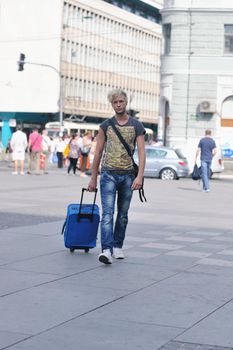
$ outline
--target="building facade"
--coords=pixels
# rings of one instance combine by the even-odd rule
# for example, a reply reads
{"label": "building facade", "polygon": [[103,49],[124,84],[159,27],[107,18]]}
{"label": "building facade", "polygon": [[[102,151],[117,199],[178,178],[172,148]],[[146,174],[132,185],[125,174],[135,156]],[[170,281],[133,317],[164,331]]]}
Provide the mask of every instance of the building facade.
{"label": "building facade", "polygon": [[173,146],[178,145],[183,145],[188,154],[194,159],[194,154],[198,141],[204,134],[204,129],[211,129],[214,137],[223,150],[224,156],[233,156],[233,27],[233,2],[229,0],[204,0],[166,0],[162,12],[161,10],[164,42],[161,63],[161,97],[160,104],[161,112],[159,132],[160,137],[165,144]]}
{"label": "building facade", "polygon": [[128,92],[130,103],[130,108],[139,111],[140,121],[156,125],[159,108],[160,55],[161,45],[160,25],[131,13],[112,4],[101,1],[82,1],[66,0],[64,4],[64,12],[62,38],[61,72],[63,77],[64,95],[64,110],[66,114],[102,118],[109,117],[112,112],[106,97],[109,90],[115,88],[123,88]]}
{"label": "building facade", "polygon": [[[41,124],[46,121],[59,119],[59,112],[62,108],[62,118],[73,116],[78,120],[93,121],[98,123],[102,120],[111,116],[112,111],[107,100],[107,94],[110,89],[117,88],[122,88],[126,90],[129,96],[129,108],[138,112],[139,119],[150,127],[156,129],[159,112],[161,38],[162,34],[159,11],[162,7],[161,0],[132,1],[122,0],[109,1],[95,0],[39,0],[0,0],[0,61],[5,62],[0,67],[1,80],[0,85],[0,94],[5,97],[0,100],[0,122],[5,135],[4,140],[9,137],[10,132],[9,119],[19,121],[25,125],[26,121]],[[17,72],[17,61],[21,52],[26,56],[24,70]]]}

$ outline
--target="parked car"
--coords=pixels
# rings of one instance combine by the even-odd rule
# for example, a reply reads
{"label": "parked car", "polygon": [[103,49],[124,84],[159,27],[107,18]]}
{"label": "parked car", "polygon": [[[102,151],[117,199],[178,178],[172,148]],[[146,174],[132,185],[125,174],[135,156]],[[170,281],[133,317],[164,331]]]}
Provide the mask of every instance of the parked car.
{"label": "parked car", "polygon": [[[183,155],[179,149],[175,149],[167,147],[147,145],[145,146],[146,156],[146,164],[144,173],[145,177],[153,177],[160,178],[163,180],[173,180],[178,179],[182,177],[189,177],[189,169],[188,165],[187,160]],[[137,163],[138,160],[138,154],[136,149],[135,151],[134,158]]]}

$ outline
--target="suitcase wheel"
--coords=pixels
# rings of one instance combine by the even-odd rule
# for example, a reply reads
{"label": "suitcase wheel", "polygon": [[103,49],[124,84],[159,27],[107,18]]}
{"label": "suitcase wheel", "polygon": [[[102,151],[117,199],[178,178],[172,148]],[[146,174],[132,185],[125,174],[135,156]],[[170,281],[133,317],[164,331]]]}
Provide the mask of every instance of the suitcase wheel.
{"label": "suitcase wheel", "polygon": [[75,250],[75,248],[70,248],[70,252],[73,253]]}
{"label": "suitcase wheel", "polygon": [[85,248],[85,253],[88,253],[89,252],[89,248]]}

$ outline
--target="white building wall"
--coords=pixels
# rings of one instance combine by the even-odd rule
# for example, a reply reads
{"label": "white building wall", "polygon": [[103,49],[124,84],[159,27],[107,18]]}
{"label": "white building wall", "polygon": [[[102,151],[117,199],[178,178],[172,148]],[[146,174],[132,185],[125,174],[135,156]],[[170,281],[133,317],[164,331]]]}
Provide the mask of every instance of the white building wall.
{"label": "white building wall", "polygon": [[[130,100],[129,107],[140,111],[140,120],[156,124],[158,120],[159,106],[159,94],[161,38],[161,26],[100,0],[77,1],[73,0],[66,0],[64,7],[64,21],[62,59],[62,71],[65,83],[65,113],[78,114],[90,116],[105,117],[111,115],[112,111],[107,100],[107,92],[113,88],[122,88],[127,91]],[[74,89],[70,89],[74,79],[76,83]]]}
{"label": "white building wall", "polygon": [[[224,79],[224,77],[228,77],[227,83],[227,93],[230,94],[230,85],[232,90],[233,67],[232,63],[233,55],[224,53],[224,24],[233,24],[233,1],[199,1],[165,0],[165,6],[162,12],[162,24],[171,23],[171,48],[170,53],[162,56],[161,79],[161,96],[169,101],[170,106],[169,125],[167,129],[167,144],[171,145],[175,145],[179,144],[186,145],[185,149],[192,149],[192,156],[194,160],[194,154],[199,140],[204,134],[204,130],[208,128],[212,130],[214,137],[219,145],[225,142],[222,137],[221,128],[221,111],[223,100],[219,95],[222,91],[219,85]],[[211,108],[212,115],[198,115],[198,109],[202,101],[209,101]],[[163,86],[167,79],[167,76],[172,76],[172,82],[170,86],[172,93],[172,98],[168,96]]]}
{"label": "white building wall", "polygon": [[59,71],[60,59],[61,26],[62,20],[62,10],[63,0],[0,0],[0,103],[0,112],[54,112],[58,111],[59,88],[59,76],[53,69],[27,64],[25,63],[24,72],[17,72],[17,61],[21,52],[26,55],[26,61],[51,65]]}
{"label": "white building wall", "polygon": [[[119,87],[124,88],[130,96],[130,107],[139,110],[141,120],[156,124],[159,111],[159,82],[161,42],[161,26],[157,24],[100,0],[0,0],[0,96],[0,111],[19,112],[57,112],[59,95],[59,75],[52,69],[29,64],[25,64],[24,72],[17,72],[17,61],[21,52],[26,55],[26,62],[50,65],[61,72],[63,85],[64,112],[68,114],[78,114],[99,117],[109,116],[112,112],[107,101],[106,96],[109,89]],[[151,5],[162,7],[162,0],[149,0]]]}
{"label": "white building wall", "polygon": [[168,9],[170,8],[174,8],[175,10],[180,9],[186,9],[192,7],[203,9],[209,11],[217,9],[224,9],[224,8],[228,9],[232,9],[233,5],[231,0],[181,0],[164,0],[164,8]]}

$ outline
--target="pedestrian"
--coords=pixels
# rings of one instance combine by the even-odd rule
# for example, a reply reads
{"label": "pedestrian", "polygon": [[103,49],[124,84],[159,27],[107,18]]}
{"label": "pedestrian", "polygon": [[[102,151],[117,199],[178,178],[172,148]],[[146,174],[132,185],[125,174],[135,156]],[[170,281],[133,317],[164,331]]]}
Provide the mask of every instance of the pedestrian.
{"label": "pedestrian", "polygon": [[50,137],[48,136],[48,132],[45,128],[42,132],[42,150],[44,157],[44,165],[42,170],[46,175],[48,172],[47,170],[48,166],[48,162],[51,150],[51,145],[52,143]]}
{"label": "pedestrian", "polygon": [[89,154],[91,149],[92,141],[92,136],[91,131],[87,131],[84,135],[82,139],[81,153],[80,160],[80,171],[81,171],[80,175],[81,177],[85,177],[87,176],[85,172],[90,168],[90,158]]}
{"label": "pedestrian", "polygon": [[69,163],[70,161],[67,171],[68,175],[72,169],[73,171],[73,175],[75,175],[76,174],[78,157],[79,150],[79,146],[76,134],[73,134],[69,143],[69,151],[68,155]]}
{"label": "pedestrian", "polygon": [[10,140],[10,145],[12,152],[12,157],[14,164],[14,170],[11,174],[16,175],[19,173],[19,163],[20,165],[20,174],[24,176],[24,169],[25,153],[27,146],[27,138],[26,134],[22,131],[22,127],[21,126],[17,126],[16,130],[12,135],[11,142]]}
{"label": "pedestrian", "polygon": [[55,149],[58,161],[57,165],[59,169],[60,168],[63,168],[64,160],[64,155],[63,155],[66,145],[65,141],[63,136],[59,136],[59,137],[56,143]]}
{"label": "pedestrian", "polygon": [[207,129],[205,132],[205,137],[202,138],[199,142],[195,158],[195,164],[197,163],[197,159],[200,154],[201,166],[201,175],[203,186],[203,192],[208,192],[210,191],[209,184],[209,180],[211,172],[211,165],[213,156],[215,155],[217,151],[215,142],[211,136],[211,130]]}
{"label": "pedestrian", "polygon": [[28,151],[29,149],[29,167],[28,172],[29,174],[33,174],[40,175],[40,157],[42,150],[42,136],[39,132],[38,128],[36,126],[33,130],[33,131],[29,136]]}
{"label": "pedestrian", "polygon": [[54,164],[57,163],[57,157],[55,149],[56,149],[56,142],[57,144],[56,138],[50,137],[51,145],[50,153],[49,158],[49,162],[50,164]]}
{"label": "pedestrian", "polygon": [[[136,119],[129,116],[126,111],[127,101],[128,103],[127,94],[121,89],[112,90],[108,95],[108,99],[111,104],[115,114],[112,118],[104,121],[100,126],[92,169],[92,175],[88,187],[88,191],[94,191],[97,186],[97,179],[100,162],[103,153],[101,168],[100,187],[102,210],[101,233],[101,240],[102,252],[99,256],[99,261],[105,264],[112,264],[112,255],[117,259],[124,259],[123,246],[128,219],[128,212],[133,192],[133,190],[138,190],[142,188],[145,163],[145,151],[144,138],[145,130],[141,122]],[[134,173],[132,159],[119,139],[110,123],[113,122],[129,146],[133,154],[136,143],[137,144],[139,159],[139,170],[136,177]],[[114,226],[114,210],[116,197],[117,195],[117,217]]]}
{"label": "pedestrian", "polygon": [[63,165],[66,167],[68,167],[70,163],[69,160],[68,156],[69,154],[69,143],[71,139],[68,135],[69,134],[64,134],[64,141],[66,146],[65,147],[63,154]]}

